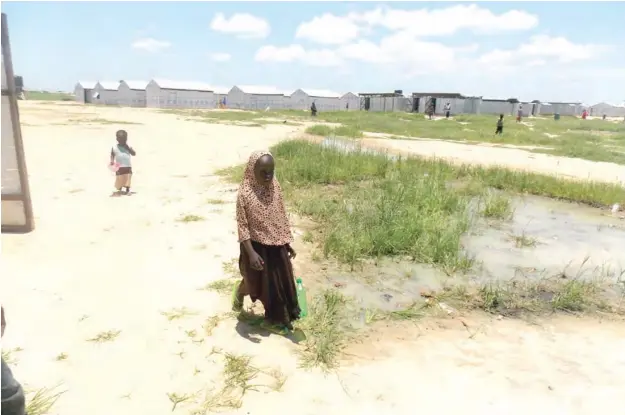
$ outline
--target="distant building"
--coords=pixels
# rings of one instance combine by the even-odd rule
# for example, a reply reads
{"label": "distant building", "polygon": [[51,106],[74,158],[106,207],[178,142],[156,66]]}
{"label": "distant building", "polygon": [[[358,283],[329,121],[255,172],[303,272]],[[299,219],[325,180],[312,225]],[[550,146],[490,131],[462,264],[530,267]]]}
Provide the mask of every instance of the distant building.
{"label": "distant building", "polygon": [[285,96],[283,92],[274,87],[247,85],[239,85],[231,88],[227,95],[227,108],[254,109],[263,110],[267,108],[276,109],[280,109],[285,108]]}
{"label": "distant building", "polygon": [[411,101],[403,95],[403,92],[398,90],[392,93],[359,93],[360,103],[360,110],[375,112],[386,112],[407,111],[411,110]]}
{"label": "distant building", "polygon": [[360,110],[360,98],[355,94],[351,92],[348,92],[340,97],[341,108],[350,111],[355,111]]}
{"label": "distant building", "polygon": [[218,104],[214,91],[216,88],[207,84],[196,82],[184,82],[160,79],[153,79],[148,84],[146,88],[146,106],[156,108],[187,108],[210,109],[216,108]]}
{"label": "distant building", "polygon": [[602,102],[597,104],[590,106],[590,115],[596,117],[600,117],[604,115],[608,117],[625,117],[625,102],[619,104],[615,104]]}
{"label": "distant building", "polygon": [[93,103],[93,98],[94,90],[97,82],[93,81],[79,81],[74,88],[74,92],[75,100],[80,103]]}
{"label": "distant building", "polygon": [[118,94],[119,82],[107,81],[100,81],[96,83],[93,91],[92,102],[96,104],[105,105],[119,105],[119,98]]}
{"label": "distant building", "polygon": [[141,81],[121,80],[118,89],[118,99],[119,105],[134,107],[146,107],[146,88],[149,81]]}
{"label": "distant building", "polygon": [[288,105],[290,109],[309,110],[314,101],[318,111],[337,111],[343,109],[341,106],[341,94],[333,91],[327,90],[311,89],[308,88],[304,89],[297,89],[291,94],[288,100],[289,104]]}

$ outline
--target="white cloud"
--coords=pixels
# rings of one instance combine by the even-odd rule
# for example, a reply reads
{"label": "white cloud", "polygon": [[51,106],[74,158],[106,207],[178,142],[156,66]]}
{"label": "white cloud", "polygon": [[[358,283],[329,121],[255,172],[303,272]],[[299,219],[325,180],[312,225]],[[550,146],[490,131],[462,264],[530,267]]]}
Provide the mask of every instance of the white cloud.
{"label": "white cloud", "polygon": [[538,17],[524,11],[512,10],[500,14],[496,14],[489,10],[476,5],[459,5],[443,8],[433,9],[404,10],[387,7],[379,7],[370,11],[350,13],[344,16],[338,16],[328,13],[315,17],[311,20],[300,24],[296,31],[295,37],[299,39],[306,39],[316,43],[329,44],[340,44],[356,40],[361,34],[369,32],[372,28],[381,27],[393,31],[402,31],[418,37],[452,35],[461,30],[470,30],[477,33],[488,34],[510,31],[527,30],[535,27],[538,23]]}
{"label": "white cloud", "polygon": [[231,60],[232,56],[231,54],[223,52],[215,52],[217,53],[212,53],[209,55],[210,59],[216,62],[226,62],[230,60]]}
{"label": "white cloud", "polygon": [[132,48],[149,52],[154,53],[162,51],[171,47],[171,43],[167,41],[161,41],[151,38],[143,38],[139,39],[132,43]]}
{"label": "white cloud", "polygon": [[406,31],[402,31],[383,38],[377,43],[364,39],[338,46],[336,49],[306,49],[301,45],[297,44],[281,47],[271,45],[263,46],[257,51],[255,59],[260,62],[299,62],[314,66],[340,66],[348,60],[358,61],[373,64],[394,64],[399,69],[420,73],[430,70],[444,70],[452,68],[456,59],[456,55],[469,51],[474,51],[476,46],[472,45],[454,48],[435,42],[422,41]]}
{"label": "white cloud", "polygon": [[266,38],[269,34],[271,29],[267,20],[247,13],[237,13],[233,15],[228,19],[223,13],[217,13],[214,17],[210,24],[210,28],[215,31],[233,35],[242,38]]}
{"label": "white cloud", "polygon": [[329,13],[326,13],[320,16],[315,17],[310,21],[301,23],[296,30],[295,39],[306,39],[316,43],[329,44],[339,44],[356,39],[363,30],[357,24],[348,18],[344,17],[339,17]]}
{"label": "white cloud", "polygon": [[486,65],[490,65],[502,67],[516,65],[521,65],[525,66],[539,62],[543,64],[549,61],[560,63],[567,63],[592,59],[607,51],[609,49],[606,45],[586,44],[577,44],[570,41],[563,37],[551,37],[543,35],[531,36],[528,43],[521,44],[517,49],[503,50],[496,49],[483,55],[479,58],[479,62]]}
{"label": "white cloud", "polygon": [[326,49],[316,49],[306,50],[300,45],[294,44],[289,46],[281,47],[270,45],[266,45],[258,49],[255,55],[255,60],[259,62],[302,62],[312,66],[330,67],[331,66],[339,66],[343,61],[334,50]]}
{"label": "white cloud", "polygon": [[261,62],[292,62],[300,59],[307,53],[301,45],[292,45],[284,47],[279,47],[271,45],[264,45],[256,53],[255,60]]}

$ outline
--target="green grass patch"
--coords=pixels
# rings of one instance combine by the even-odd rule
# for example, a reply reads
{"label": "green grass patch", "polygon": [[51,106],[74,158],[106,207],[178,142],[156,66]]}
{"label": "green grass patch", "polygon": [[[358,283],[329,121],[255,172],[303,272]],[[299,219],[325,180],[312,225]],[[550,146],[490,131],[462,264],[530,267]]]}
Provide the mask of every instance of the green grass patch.
{"label": "green grass patch", "polygon": [[25,97],[27,100],[50,101],[75,101],[75,98],[73,94],[60,92],[36,91],[25,91]]}
{"label": "green grass patch", "polygon": [[305,131],[307,133],[313,135],[328,137],[329,136],[334,136],[354,138],[359,138],[363,136],[363,132],[352,126],[344,126],[332,127],[325,125],[315,125],[307,128]]}
{"label": "green grass patch", "polygon": [[337,361],[346,345],[348,327],[346,323],[347,319],[347,298],[337,291],[330,289],[322,292],[313,298],[309,307],[309,315],[296,325],[306,333],[304,348],[301,352],[301,366],[306,367],[320,367],[326,371],[337,367]]}
{"label": "green grass patch", "polygon": [[514,117],[506,115],[503,135],[494,135],[498,115],[474,115],[464,114],[456,116],[450,120],[430,121],[421,114],[399,112],[385,113],[355,111],[349,112],[320,112],[316,118],[320,121],[340,124],[358,131],[385,133],[398,136],[441,139],[494,144],[539,147],[530,151],[568,157],[625,164],[625,124],[599,120],[583,120],[573,117],[563,117],[556,122],[552,117],[526,118],[523,123],[515,123]]}
{"label": "green grass patch", "polygon": [[[396,112],[335,111],[333,112],[319,112],[314,121],[340,124],[339,128],[319,125],[308,128],[307,133],[323,136],[338,136],[358,138],[365,132],[385,133],[396,136],[453,140],[474,143],[489,143],[503,145],[528,146],[530,151],[568,157],[625,164],[625,124],[600,120],[582,120],[578,118],[564,116],[556,122],[551,116],[524,119],[522,123],[516,123],[513,116],[505,114],[504,135],[494,135],[498,115],[494,114],[483,115],[463,114],[455,115],[449,120],[429,120],[421,114]],[[226,122],[245,121],[257,124],[277,124],[286,119],[287,124],[296,125],[297,121],[310,119],[307,112],[283,110],[258,111],[218,111],[169,109],[162,112],[186,116],[193,116],[208,122]]]}
{"label": "green grass patch", "polygon": [[[443,161],[412,157],[393,161],[384,155],[367,152],[348,152],[326,147],[304,140],[294,140],[280,143],[271,149],[277,161],[277,174],[290,205],[298,214],[310,217],[321,225],[320,240],[323,253],[353,266],[366,257],[407,256],[416,261],[439,266],[448,273],[466,270],[473,263],[460,252],[460,238],[469,228],[469,213],[467,208],[471,197],[484,195],[486,202],[485,216],[501,219],[509,217],[511,213],[510,201],[506,195],[483,194],[489,187],[509,193],[527,193],[583,202],[594,205],[607,206],[617,201],[625,200],[625,189],[616,185],[561,180],[554,177],[502,169],[452,165]],[[220,172],[239,181],[243,167],[239,167]],[[449,184],[462,181],[466,186],[460,190]]]}
{"label": "green grass patch", "polygon": [[110,125],[114,124],[125,125],[141,125],[141,123],[131,122],[132,121],[115,120],[111,120],[99,118],[91,118],[87,119],[81,118],[74,119],[69,119],[67,123],[76,124],[97,124]]}
{"label": "green grass patch", "polygon": [[483,200],[483,207],[481,211],[482,215],[487,218],[504,220],[512,218],[512,208],[510,199],[507,195],[492,193],[494,192],[487,192],[486,196]]}

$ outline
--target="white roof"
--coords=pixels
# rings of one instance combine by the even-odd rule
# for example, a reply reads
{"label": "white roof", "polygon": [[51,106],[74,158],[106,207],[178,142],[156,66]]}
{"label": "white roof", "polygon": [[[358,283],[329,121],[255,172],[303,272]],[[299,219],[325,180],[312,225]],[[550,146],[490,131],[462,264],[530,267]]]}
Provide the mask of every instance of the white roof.
{"label": "white roof", "polygon": [[123,81],[130,89],[135,90],[145,90],[146,87],[149,82],[148,81],[134,80],[123,80]]}
{"label": "white roof", "polygon": [[162,79],[152,79],[160,88],[165,89],[181,90],[198,91],[202,91],[211,92],[215,91],[215,87],[204,83],[198,82],[177,81]]}
{"label": "white roof", "polygon": [[78,84],[81,85],[82,88],[87,89],[94,89],[97,82],[95,81],[78,81]]}
{"label": "white roof", "polygon": [[332,91],[328,90],[316,89],[302,88],[301,90],[307,94],[312,97],[331,98],[340,98],[342,94]]}
{"label": "white roof", "polygon": [[617,108],[625,108],[625,102],[621,103],[599,102],[601,103],[598,103],[591,106],[594,107],[595,107],[599,105],[606,105]]}
{"label": "white roof", "polygon": [[109,81],[98,81],[98,84],[105,90],[118,90],[119,84],[119,82]]}
{"label": "white roof", "polygon": [[355,94],[351,92],[348,92],[344,93],[341,97],[341,98],[345,98],[346,96],[351,95],[357,98],[358,96]]}
{"label": "white roof", "polygon": [[258,95],[285,95],[284,91],[280,90],[274,86],[249,85],[236,85],[240,90],[247,94]]}
{"label": "white roof", "polygon": [[230,88],[222,86],[214,86],[213,88],[214,93],[222,95],[227,95],[230,90]]}

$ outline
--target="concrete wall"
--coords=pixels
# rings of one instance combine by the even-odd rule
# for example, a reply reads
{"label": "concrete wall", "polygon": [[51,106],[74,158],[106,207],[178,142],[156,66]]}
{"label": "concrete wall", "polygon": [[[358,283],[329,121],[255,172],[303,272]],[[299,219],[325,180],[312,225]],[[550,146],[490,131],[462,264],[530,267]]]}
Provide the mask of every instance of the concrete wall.
{"label": "concrete wall", "polygon": [[481,110],[481,107],[482,99],[478,97],[472,97],[470,98],[465,98],[462,113],[469,114],[480,114]]}
{"label": "concrete wall", "polygon": [[291,94],[285,101],[285,106],[290,109],[299,110],[309,110],[312,101],[310,97],[305,92],[300,89],[298,89]]}
{"label": "concrete wall", "polygon": [[480,106],[480,114],[495,114],[514,115],[515,105],[508,102],[502,101],[482,100]]}
{"label": "concrete wall", "polygon": [[553,114],[557,113],[563,116],[575,116],[581,114],[581,106],[577,105],[573,105],[566,103],[552,103]]}
{"label": "concrete wall", "polygon": [[339,97],[320,97],[310,96],[311,105],[314,101],[318,111],[335,111],[344,110],[344,106],[341,105],[341,101]]}
{"label": "concrete wall", "polygon": [[119,104],[124,106],[139,107],[146,107],[146,90],[132,90],[126,82],[122,81],[119,86],[118,91],[118,100]]}
{"label": "concrete wall", "polygon": [[285,99],[284,95],[280,95],[254,94],[249,94],[249,104],[248,108],[251,109],[264,110],[269,107],[272,110],[283,109],[285,105]]}
{"label": "concrete wall", "polygon": [[344,110],[352,111],[356,111],[360,109],[360,100],[358,96],[352,93],[346,93],[340,98],[341,104],[341,109]]}
{"label": "concrete wall", "polygon": [[80,83],[77,83],[74,89],[74,94],[76,102],[81,103],[86,103],[85,98],[85,90]]}
{"label": "concrete wall", "polygon": [[119,96],[117,88],[115,90],[108,88],[108,89],[104,87],[98,82],[95,86],[93,93],[99,93],[99,98],[93,98],[93,103],[101,105],[119,105]]}
{"label": "concrete wall", "polygon": [[600,103],[590,107],[590,115],[597,117],[601,117],[605,114],[608,117],[625,117],[625,107],[619,107],[615,106],[605,103]]}
{"label": "concrete wall", "polygon": [[83,103],[92,103],[93,101],[94,88],[95,84],[91,83],[89,84],[85,84],[78,82],[74,89],[74,94],[76,102]]}
{"label": "concrete wall", "polygon": [[248,108],[249,104],[249,96],[236,86],[234,86],[228,93],[226,99],[226,104],[228,108],[239,109],[243,109]]}
{"label": "concrete wall", "polygon": [[156,108],[187,108],[212,109],[217,107],[217,102],[215,94],[211,91],[195,91],[181,90],[161,89],[155,81],[151,81],[146,88],[146,106]]}
{"label": "concrete wall", "polygon": [[[411,111],[411,106],[412,100],[408,98],[401,96],[397,97],[397,96],[380,97],[372,96],[370,99],[370,106],[369,111],[374,112],[388,112]],[[367,97],[361,96],[360,99],[360,108],[364,110],[365,106],[365,102]]]}

